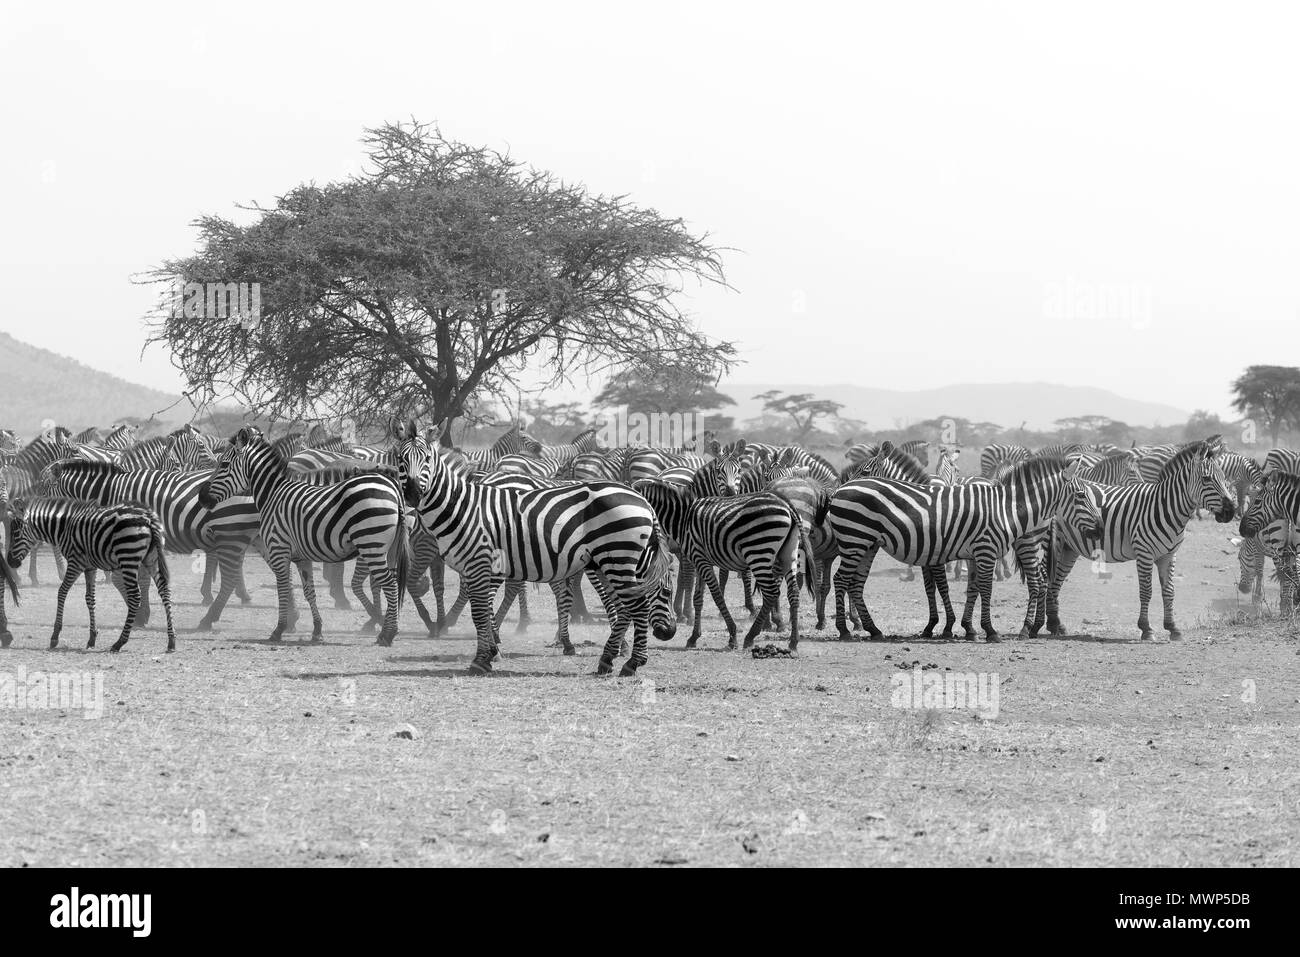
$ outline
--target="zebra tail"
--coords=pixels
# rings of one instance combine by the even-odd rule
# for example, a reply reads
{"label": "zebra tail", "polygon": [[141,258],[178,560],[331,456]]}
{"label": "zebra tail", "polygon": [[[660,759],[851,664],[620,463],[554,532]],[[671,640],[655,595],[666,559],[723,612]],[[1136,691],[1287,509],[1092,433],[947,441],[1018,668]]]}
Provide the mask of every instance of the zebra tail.
{"label": "zebra tail", "polygon": [[1046,580],[1049,587],[1055,579],[1057,560],[1057,519],[1052,519],[1049,523],[1049,528],[1047,544],[1046,569]]}
{"label": "zebra tail", "polygon": [[1014,547],[1012,550],[1013,561],[1013,565],[1019,576],[1022,583],[1027,582],[1026,570],[1021,561],[1020,555]]}
{"label": "zebra tail", "polygon": [[[159,517],[153,510],[147,511],[151,534],[151,544],[146,556],[146,562],[152,560],[156,562],[156,574],[159,580],[170,587],[170,572],[165,555],[165,534]],[[147,586],[147,576],[144,582]]]}
{"label": "zebra tail", "polygon": [[410,552],[409,533],[404,520],[399,513],[399,520],[397,524],[397,532],[389,549],[388,562],[390,566],[396,566],[398,594],[398,610],[400,611],[405,598],[407,578],[411,556]]}
{"label": "zebra tail", "polygon": [[800,522],[800,546],[803,553],[805,569],[805,584],[811,597],[816,598],[818,591],[818,571],[808,530]]}

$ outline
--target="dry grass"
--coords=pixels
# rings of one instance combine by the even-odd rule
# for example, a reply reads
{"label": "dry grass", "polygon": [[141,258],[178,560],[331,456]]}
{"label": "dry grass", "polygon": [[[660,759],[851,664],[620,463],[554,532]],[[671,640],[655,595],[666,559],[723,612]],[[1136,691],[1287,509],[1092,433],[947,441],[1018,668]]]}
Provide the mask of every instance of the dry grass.
{"label": "dry grass", "polygon": [[[654,648],[642,678],[592,678],[597,645],[568,660],[550,648],[549,590],[530,592],[538,623],[523,637],[505,627],[506,659],[488,679],[461,677],[474,648],[465,622],[437,642],[420,635],[410,608],[396,646],[382,650],[354,632],[362,616],[324,608],[327,643],[267,646],[274,594],[259,560],[249,562],[256,605],[230,608],[215,635],[180,634],[180,652],[165,656],[161,631],[141,631],[122,655],[83,651],[85,610],[74,590],[62,651],[45,650],[54,588],[29,589],[12,625],[18,640],[0,656],[0,670],[92,671],[104,676],[105,716],[0,710],[0,767],[7,799],[0,803],[0,865],[508,864],[762,865],[767,864],[1039,864],[1292,865],[1300,862],[1292,837],[1299,780],[1296,636],[1290,626],[1237,609],[1235,555],[1225,553],[1223,527],[1200,522],[1179,561],[1181,644],[1136,642],[1136,582],[1130,565],[1101,582],[1080,562],[1063,599],[1066,621],[1090,636],[999,644],[898,640],[871,644],[805,640],[796,659],[757,660],[724,650],[720,629],[706,630],[700,651],[683,650],[683,637]],[[893,708],[890,682],[916,660],[937,672],[986,672],[1000,677],[1000,714]],[[867,596],[885,631],[909,632],[919,623],[920,583],[899,583],[882,561]],[[999,628],[1013,633],[1023,610],[1019,584],[997,586]],[[121,601],[101,591],[100,627],[120,624]],[[179,560],[177,595],[195,598],[197,581]],[[178,605],[182,625],[198,620],[199,605]],[[578,642],[604,639],[593,626],[575,632]]]}

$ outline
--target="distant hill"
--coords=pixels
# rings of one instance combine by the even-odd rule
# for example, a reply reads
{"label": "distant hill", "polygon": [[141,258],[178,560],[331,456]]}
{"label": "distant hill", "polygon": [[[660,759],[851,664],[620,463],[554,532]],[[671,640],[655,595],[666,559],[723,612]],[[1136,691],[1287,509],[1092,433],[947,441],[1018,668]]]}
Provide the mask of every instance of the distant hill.
{"label": "distant hill", "polygon": [[1029,429],[1049,430],[1056,419],[1086,415],[1102,415],[1136,426],[1172,425],[1186,422],[1190,412],[1168,405],[1129,399],[1103,389],[1042,383],[962,384],[916,391],[900,391],[842,384],[746,384],[723,382],[718,389],[733,398],[738,405],[720,411],[733,417],[738,425],[759,415],[762,404],[751,396],[775,389],[788,393],[805,393],[844,404],[842,416],[862,420],[872,429],[894,429],[939,416],[959,416],[972,421],[988,421],[1011,429],[1026,421]]}
{"label": "distant hill", "polygon": [[104,427],[124,417],[146,417],[175,403],[177,396],[131,383],[47,350],[26,344],[0,331],[0,428],[13,428],[25,439],[41,430],[43,420],[48,418],[75,430],[91,426]]}

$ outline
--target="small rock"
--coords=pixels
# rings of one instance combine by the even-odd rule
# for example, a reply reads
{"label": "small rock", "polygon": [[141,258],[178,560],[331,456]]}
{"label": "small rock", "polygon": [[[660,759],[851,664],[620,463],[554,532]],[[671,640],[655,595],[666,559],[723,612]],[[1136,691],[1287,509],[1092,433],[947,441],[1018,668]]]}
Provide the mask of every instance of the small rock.
{"label": "small rock", "polygon": [[392,733],[392,737],[407,740],[412,740],[416,738],[418,733],[416,728],[409,724],[404,724],[396,727]]}

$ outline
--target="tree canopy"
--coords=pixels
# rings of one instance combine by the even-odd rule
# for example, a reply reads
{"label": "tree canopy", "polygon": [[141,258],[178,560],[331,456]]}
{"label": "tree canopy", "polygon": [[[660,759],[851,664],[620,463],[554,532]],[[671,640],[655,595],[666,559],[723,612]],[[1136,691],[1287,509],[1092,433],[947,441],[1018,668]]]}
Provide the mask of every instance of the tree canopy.
{"label": "tree canopy", "polygon": [[1263,419],[1262,424],[1268,428],[1274,447],[1283,428],[1300,428],[1300,368],[1268,365],[1252,365],[1232,385],[1234,396],[1233,407],[1248,417]]}
{"label": "tree canopy", "polygon": [[164,261],[149,280],[168,283],[258,283],[261,315],[241,321],[212,308],[200,315],[164,306],[153,319],[150,340],[168,347],[197,404],[229,395],[256,414],[282,418],[328,414],[368,421],[395,413],[449,421],[466,414],[474,401],[528,393],[613,368],[628,368],[648,380],[667,368],[692,368],[716,378],[734,363],[734,347],[705,337],[677,303],[686,284],[725,284],[719,250],[678,220],[635,206],[625,197],[596,195],[493,150],[448,140],[436,128],[412,122],[367,130],[368,165],[364,172],[339,183],[298,185],[267,208],[255,206],[248,226],[215,215],[198,219],[199,245],[194,255]]}

